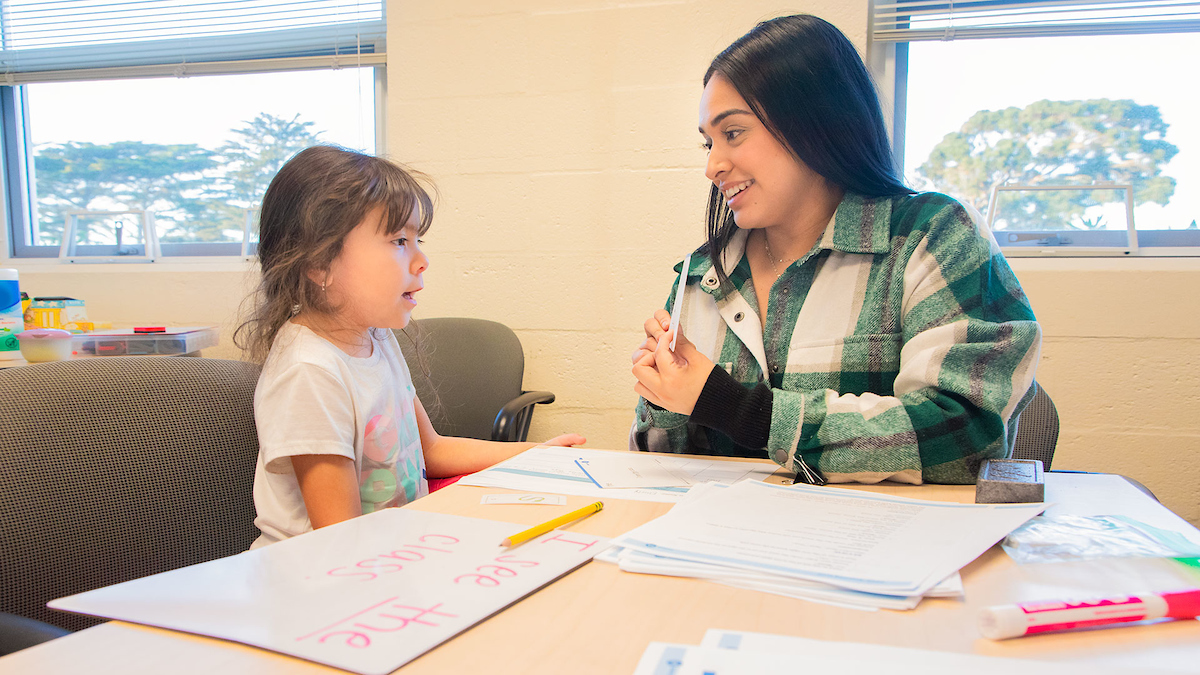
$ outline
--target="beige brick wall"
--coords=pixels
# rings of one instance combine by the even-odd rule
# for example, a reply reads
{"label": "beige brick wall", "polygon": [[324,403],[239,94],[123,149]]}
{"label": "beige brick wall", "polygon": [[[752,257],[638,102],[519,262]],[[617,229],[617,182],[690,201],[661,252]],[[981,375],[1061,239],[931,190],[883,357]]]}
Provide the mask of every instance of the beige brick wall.
{"label": "beige brick wall", "polygon": [[[414,7],[404,0],[389,1],[388,132],[390,154],[434,175],[442,191],[441,207],[427,241],[432,264],[419,313],[478,316],[505,322],[518,332],[527,350],[527,388],[554,390],[559,402],[536,413],[530,437],[543,438],[564,431],[579,431],[597,447],[624,447],[635,401],[627,359],[641,338],[640,324],[666,299],[673,276],[670,267],[703,240],[703,210],[707,187],[696,125],[701,78],[713,56],[758,21],[787,9],[775,2],[623,2],[552,0],[501,3],[452,1]],[[824,2],[824,15],[865,47],[866,4]]]}
{"label": "beige brick wall", "polygon": [[1053,468],[1113,472],[1132,477],[1149,487],[1162,502],[1193,523],[1200,526],[1200,292],[1200,258],[1161,258],[1136,260],[1120,259],[1060,260],[1018,259],[1011,262],[1043,327],[1045,337],[1038,378],[1058,406],[1062,428]]}
{"label": "beige brick wall", "polygon": [[[786,5],[770,2],[612,2],[581,0],[532,0],[501,3],[454,1],[418,6],[397,0],[389,3],[389,139],[391,154],[433,173],[443,190],[443,202],[428,244],[433,261],[422,309],[425,314],[480,316],[506,322],[521,335],[529,360],[526,387],[556,391],[559,403],[538,411],[531,432],[535,439],[570,430],[583,432],[596,447],[624,447],[634,397],[627,363],[645,317],[664,301],[673,278],[668,268],[702,237],[702,209],[706,186],[695,127],[701,76],[712,56],[760,19],[795,11],[812,11],[841,27],[862,51],[866,45],[867,3],[832,0]],[[1141,480],[1184,516],[1200,524],[1200,432],[1192,411],[1200,398],[1197,353],[1200,347],[1200,301],[1181,289],[1198,288],[1200,266],[1190,261],[1019,261],[1015,265],[1047,330],[1041,379],[1060,407],[1064,427],[1056,467],[1120,472]]]}
{"label": "beige brick wall", "polygon": [[[672,264],[701,240],[705,183],[696,117],[701,76],[714,54],[762,18],[806,10],[833,21],[864,49],[868,6],[865,1],[822,0],[805,3],[691,1],[613,2],[602,0],[444,0],[426,3],[392,0],[389,4],[388,136],[391,155],[432,173],[442,190],[441,204],[426,246],[433,260],[417,316],[473,316],[503,321],[518,331],[527,354],[526,389],[552,389],[560,400],[536,413],[530,438],[543,439],[563,431],[584,432],[593,447],[624,447],[634,399],[627,357],[640,340],[640,323],[668,296]],[[1022,260],[1013,261],[1046,331],[1040,378],[1060,408],[1063,426],[1055,468],[1112,471],[1140,479],[1174,510],[1200,525],[1200,260]],[[222,345],[205,355],[237,358],[229,339],[242,293],[252,278],[241,264],[57,267],[19,263],[24,287],[37,294],[67,294],[86,299],[92,315],[118,322],[218,323],[223,327]]]}

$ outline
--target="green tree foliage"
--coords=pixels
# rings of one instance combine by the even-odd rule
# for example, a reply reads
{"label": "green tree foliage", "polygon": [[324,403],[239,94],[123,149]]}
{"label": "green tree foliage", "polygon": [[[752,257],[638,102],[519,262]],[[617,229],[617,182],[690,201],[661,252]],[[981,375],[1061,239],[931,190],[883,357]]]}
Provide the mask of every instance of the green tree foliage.
{"label": "green tree foliage", "polygon": [[[35,154],[35,167],[40,243],[60,242],[65,214],[69,210],[152,210],[159,226],[159,238],[165,242],[200,242],[229,241],[241,236],[246,210],[257,205],[278,168],[298,151],[320,142],[320,133],[312,130],[313,123],[301,121],[298,115],[288,119],[262,113],[230,132],[232,138],[214,151],[193,144],[165,145],[127,141],[105,144],[70,142],[40,147]],[[111,229],[93,224],[89,235],[94,243],[114,241]]]}
{"label": "green tree foliage", "polygon": [[221,179],[216,189],[222,198],[214,206],[228,230],[240,230],[244,227],[248,209],[252,209],[260,202],[268,185],[281,166],[297,152],[320,142],[320,132],[312,131],[313,123],[300,121],[299,114],[287,119],[260,112],[254,119],[231,131],[233,138],[217,149],[217,160],[221,166]]}
{"label": "green tree foliage", "polygon": [[313,122],[301,122],[298,114],[289,120],[264,113],[260,113],[252,120],[231,132],[234,138],[217,149],[218,159],[223,168],[223,194],[230,201],[244,208],[259,202],[271,180],[285,162],[299,151],[319,143],[320,132],[312,132]]}
{"label": "green tree foliage", "polygon": [[[44,240],[60,240],[66,212],[72,210],[111,210],[152,209],[169,219],[195,220],[207,214],[205,173],[217,166],[212,152],[193,144],[167,145],[125,141],[105,145],[71,142],[40,148],[35,157],[35,168],[39,227]],[[93,237],[110,237],[112,233],[94,232]]]}
{"label": "green tree foliage", "polygon": [[[1161,175],[1161,169],[1179,150],[1164,138],[1168,128],[1155,105],[1138,105],[1130,100],[1095,99],[1071,101],[1038,101],[1024,108],[1012,107],[996,111],[978,111],[956,132],[946,135],[918,170],[919,177],[929,180],[937,189],[962,198],[985,212],[993,186],[1016,183],[1031,185],[1090,185],[1094,183],[1132,183],[1135,204],[1152,202],[1165,205],[1175,191],[1175,179]],[[1051,230],[1104,228],[1103,219],[1084,216],[1087,208],[1113,201],[1114,190],[1029,191],[1006,193],[996,220],[1006,220],[1008,229]]]}

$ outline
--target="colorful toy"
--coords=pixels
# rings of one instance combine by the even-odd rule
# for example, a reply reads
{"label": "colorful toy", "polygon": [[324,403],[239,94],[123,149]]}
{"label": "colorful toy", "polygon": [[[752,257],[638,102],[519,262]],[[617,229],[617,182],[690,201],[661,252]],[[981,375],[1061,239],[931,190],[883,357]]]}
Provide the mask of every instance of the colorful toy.
{"label": "colorful toy", "polygon": [[53,328],[69,330],[78,333],[94,330],[94,323],[88,322],[83,300],[66,297],[34,297],[25,315],[25,323],[28,328]]}

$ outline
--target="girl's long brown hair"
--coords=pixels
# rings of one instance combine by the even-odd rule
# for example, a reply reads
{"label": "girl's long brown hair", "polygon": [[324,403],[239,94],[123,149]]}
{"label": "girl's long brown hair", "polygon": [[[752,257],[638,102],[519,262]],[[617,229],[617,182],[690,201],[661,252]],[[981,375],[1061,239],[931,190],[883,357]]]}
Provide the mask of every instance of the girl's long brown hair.
{"label": "girl's long brown hair", "polygon": [[433,211],[432,186],[427,176],[387,160],[332,146],[313,146],[298,153],[279,170],[266,191],[261,207],[258,255],[262,278],[256,292],[248,298],[248,318],[236,329],[233,341],[258,363],[265,360],[275,336],[286,321],[302,311],[330,315],[337,309],[329,304],[320,286],[307,277],[311,270],[327,270],[341,251],[346,235],[357,226],[374,207],[382,207],[385,213],[381,225],[387,234],[398,233],[415,213],[421,235],[431,226]]}

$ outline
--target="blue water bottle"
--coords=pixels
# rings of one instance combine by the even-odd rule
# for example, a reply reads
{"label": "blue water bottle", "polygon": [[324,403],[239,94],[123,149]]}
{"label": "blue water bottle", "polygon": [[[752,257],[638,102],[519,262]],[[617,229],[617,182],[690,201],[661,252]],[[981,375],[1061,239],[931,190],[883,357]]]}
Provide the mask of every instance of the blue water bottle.
{"label": "blue water bottle", "polygon": [[0,361],[20,359],[19,342],[16,335],[24,330],[24,321],[18,279],[18,273],[17,269],[0,268]]}

